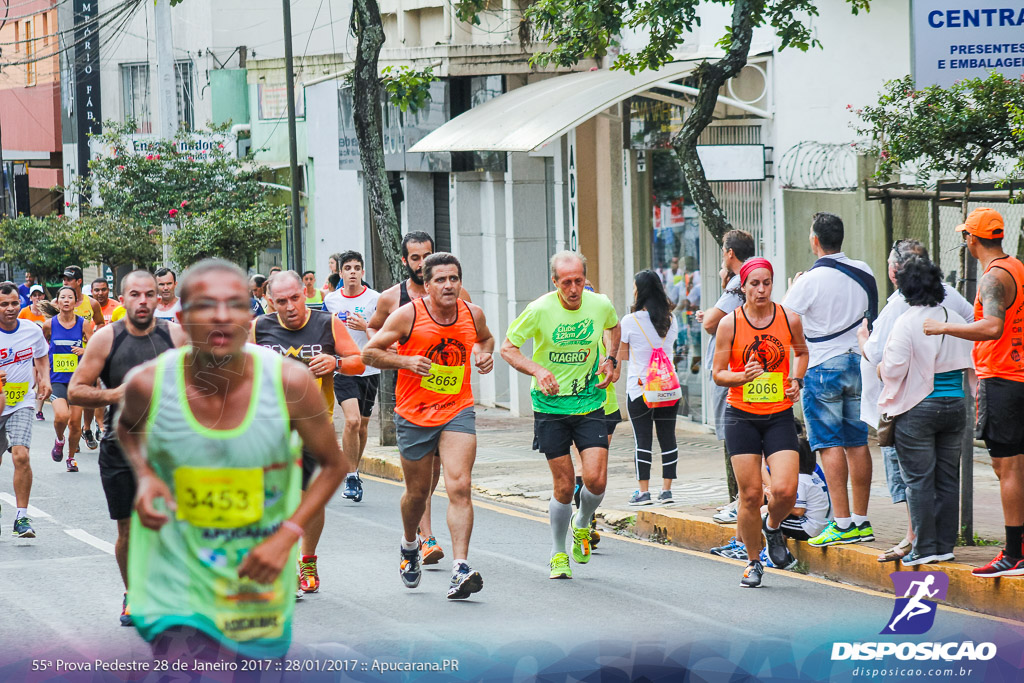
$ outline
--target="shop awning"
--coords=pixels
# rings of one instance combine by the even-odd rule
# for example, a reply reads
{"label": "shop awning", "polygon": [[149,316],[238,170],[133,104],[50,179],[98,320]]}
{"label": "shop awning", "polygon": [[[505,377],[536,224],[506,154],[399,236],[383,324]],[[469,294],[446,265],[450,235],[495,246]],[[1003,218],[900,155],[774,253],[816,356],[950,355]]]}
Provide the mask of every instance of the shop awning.
{"label": "shop awning", "polygon": [[720,54],[700,53],[681,61],[673,62],[656,71],[645,70],[634,75],[622,70],[600,70],[560,75],[520,87],[482,104],[454,118],[429,134],[410,148],[411,152],[499,151],[510,152],[527,152],[536,150],[624,99],[688,75],[705,59],[719,57]]}

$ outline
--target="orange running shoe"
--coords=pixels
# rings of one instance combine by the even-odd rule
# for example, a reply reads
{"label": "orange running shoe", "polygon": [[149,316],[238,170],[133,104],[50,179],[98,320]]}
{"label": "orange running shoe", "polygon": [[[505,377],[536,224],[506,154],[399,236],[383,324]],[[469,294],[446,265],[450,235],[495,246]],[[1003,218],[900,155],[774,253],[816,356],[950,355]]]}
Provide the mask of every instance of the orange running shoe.
{"label": "orange running shoe", "polygon": [[319,591],[320,585],[320,581],[317,570],[317,555],[310,556],[301,556],[299,562],[299,587],[306,593],[314,593]]}
{"label": "orange running shoe", "polygon": [[422,565],[429,565],[437,564],[445,555],[443,550],[436,541],[435,537],[431,536],[421,542]]}

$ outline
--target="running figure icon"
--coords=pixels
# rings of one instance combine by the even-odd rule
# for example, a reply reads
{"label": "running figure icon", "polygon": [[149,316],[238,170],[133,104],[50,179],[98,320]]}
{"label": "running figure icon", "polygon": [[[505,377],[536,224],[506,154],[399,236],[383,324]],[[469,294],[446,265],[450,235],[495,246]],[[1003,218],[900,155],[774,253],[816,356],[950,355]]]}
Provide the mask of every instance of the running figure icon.
{"label": "running figure icon", "polygon": [[[922,601],[926,598],[935,598],[940,591],[938,587],[931,589],[935,581],[935,574],[929,574],[923,580],[911,582],[904,597],[909,599],[901,613],[889,624],[888,629],[895,632],[895,624],[905,617],[908,622],[913,617],[931,613],[935,607]],[[914,595],[910,594],[915,591]]]}

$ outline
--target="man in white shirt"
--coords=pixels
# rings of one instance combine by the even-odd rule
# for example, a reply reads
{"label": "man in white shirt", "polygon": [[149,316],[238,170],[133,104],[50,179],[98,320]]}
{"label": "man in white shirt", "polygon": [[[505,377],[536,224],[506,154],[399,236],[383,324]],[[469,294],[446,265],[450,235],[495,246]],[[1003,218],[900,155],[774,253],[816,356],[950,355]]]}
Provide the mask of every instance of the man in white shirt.
{"label": "man in white shirt", "polygon": [[810,545],[819,546],[874,541],[873,530],[867,516],[873,462],[867,446],[868,426],[861,419],[861,373],[857,330],[863,319],[877,312],[877,286],[869,266],[863,262],[850,259],[841,251],[844,235],[843,221],[834,214],[821,212],[814,215],[809,238],[812,250],[818,258],[810,271],[797,274],[782,304],[801,316],[810,354],[802,402],[811,450],[820,451],[822,466],[830,488],[834,518],[822,533],[809,541]]}
{"label": "man in white shirt", "polygon": [[[334,378],[335,397],[342,409],[345,421],[342,438],[342,447],[345,454],[352,459],[354,453],[356,469],[346,476],[343,493],[343,497],[359,502],[362,498],[362,484],[358,474],[358,465],[366,445],[369,420],[374,406],[379,386],[380,370],[368,365],[362,375],[352,376],[335,373]],[[332,313],[345,323],[349,333],[360,349],[364,347],[372,334],[366,325],[376,311],[379,293],[363,284],[364,262],[361,254],[354,251],[347,251],[337,257],[341,286],[324,297],[323,309]]]}
{"label": "man in white shirt", "polygon": [[[866,324],[858,330],[862,358],[861,363],[862,393],[861,398],[861,420],[877,428],[879,421],[878,401],[882,385],[877,373],[877,368],[882,359],[883,351],[897,319],[910,308],[903,295],[898,288],[896,276],[902,266],[913,256],[929,260],[928,250],[917,240],[907,239],[895,241],[888,258],[888,278],[897,288],[891,296],[875,321],[869,335]],[[894,504],[907,503],[906,488],[899,465],[896,447],[881,447],[890,495]],[[974,311],[970,303],[948,284],[942,283],[946,294],[942,304],[968,321],[974,320]],[[884,554],[882,559],[899,558],[908,553],[914,533],[910,527],[908,510],[908,531],[905,539]]]}
{"label": "man in white shirt", "polygon": [[178,324],[177,314],[181,309],[180,298],[176,296],[176,274],[169,268],[163,267],[156,270],[154,274],[156,279],[159,298],[154,314],[155,318]]}

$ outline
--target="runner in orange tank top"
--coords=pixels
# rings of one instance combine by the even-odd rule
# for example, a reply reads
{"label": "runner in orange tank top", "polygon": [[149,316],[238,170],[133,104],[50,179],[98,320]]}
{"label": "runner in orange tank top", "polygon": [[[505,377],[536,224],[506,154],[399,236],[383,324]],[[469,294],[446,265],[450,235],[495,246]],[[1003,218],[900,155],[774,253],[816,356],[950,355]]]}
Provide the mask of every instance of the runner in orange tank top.
{"label": "runner in orange tank top", "polygon": [[989,564],[972,570],[973,575],[983,577],[1024,576],[1024,538],[1024,412],[1024,264],[1003,252],[1004,223],[1001,215],[992,208],[982,207],[971,212],[965,223],[956,228],[964,235],[966,247],[983,268],[975,304],[975,322],[963,324],[926,321],[923,328],[927,335],[947,334],[975,342],[973,355],[977,374],[980,379],[976,433],[983,437],[991,457],[993,469],[999,479],[1006,534],[1006,547]]}
{"label": "runner in orange tank top", "polygon": [[[482,577],[467,564],[469,539],[472,531],[471,472],[476,454],[476,438],[470,363],[474,363],[482,375],[492,371],[494,340],[479,306],[460,300],[462,269],[457,257],[440,251],[425,258],[423,271],[426,296],[399,307],[363,348],[363,362],[380,369],[397,369],[395,423],[406,489],[401,505],[404,534],[400,550],[400,577],[407,588],[418,587],[422,574],[420,549],[416,531],[430,493],[432,474],[432,458],[426,457],[437,451],[441,458],[449,504],[448,521],[455,557],[447,598],[460,600],[482,589]],[[387,351],[397,341],[398,355]]]}
{"label": "runner in orange tank top", "polygon": [[[746,302],[722,320],[718,329],[713,366],[713,379],[717,385],[730,388],[725,416],[725,440],[739,489],[737,528],[740,539],[746,546],[749,562],[740,583],[746,587],[759,587],[765,569],[760,560],[763,534],[767,544],[767,553],[774,567],[787,569],[796,564],[780,528],[795,504],[799,472],[799,445],[792,405],[799,397],[809,359],[800,316],[771,301],[774,268],[763,257],[746,260],[740,271],[741,286]],[[762,524],[760,508],[766,492],[762,477],[762,459],[770,466],[768,502],[768,515]],[[791,368],[790,354],[795,355],[795,371]]]}

